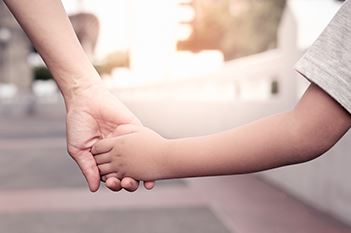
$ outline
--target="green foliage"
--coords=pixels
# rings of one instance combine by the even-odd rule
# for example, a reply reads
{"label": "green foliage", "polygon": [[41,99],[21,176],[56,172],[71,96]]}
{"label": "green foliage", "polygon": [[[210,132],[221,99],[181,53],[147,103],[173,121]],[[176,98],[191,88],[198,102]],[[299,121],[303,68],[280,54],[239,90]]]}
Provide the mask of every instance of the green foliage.
{"label": "green foliage", "polygon": [[34,80],[48,80],[53,79],[52,75],[48,69],[44,66],[39,66],[41,67],[34,67],[33,70],[34,76]]}

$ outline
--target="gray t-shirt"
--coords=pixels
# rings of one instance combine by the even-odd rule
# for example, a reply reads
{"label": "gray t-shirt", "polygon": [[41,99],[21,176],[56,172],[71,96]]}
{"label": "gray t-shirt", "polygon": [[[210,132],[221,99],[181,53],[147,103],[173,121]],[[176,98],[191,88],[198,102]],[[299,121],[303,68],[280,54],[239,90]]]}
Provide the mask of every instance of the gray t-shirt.
{"label": "gray t-shirt", "polygon": [[339,103],[351,114],[351,0],[346,1],[327,27],[313,45],[307,51],[301,59],[296,63],[296,70],[306,78],[320,87]]}

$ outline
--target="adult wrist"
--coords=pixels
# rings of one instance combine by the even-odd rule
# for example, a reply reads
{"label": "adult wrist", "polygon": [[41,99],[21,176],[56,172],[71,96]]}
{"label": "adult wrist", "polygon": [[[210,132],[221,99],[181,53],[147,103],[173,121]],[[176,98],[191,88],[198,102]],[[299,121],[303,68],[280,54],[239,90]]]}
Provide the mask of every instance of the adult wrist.
{"label": "adult wrist", "polygon": [[88,94],[94,90],[92,89],[103,87],[103,85],[102,81],[100,77],[97,73],[91,73],[93,74],[89,74],[78,76],[73,77],[68,79],[67,82],[62,82],[60,86],[59,82],[58,85],[64,98],[67,107],[71,104],[74,99],[79,96],[83,96]]}

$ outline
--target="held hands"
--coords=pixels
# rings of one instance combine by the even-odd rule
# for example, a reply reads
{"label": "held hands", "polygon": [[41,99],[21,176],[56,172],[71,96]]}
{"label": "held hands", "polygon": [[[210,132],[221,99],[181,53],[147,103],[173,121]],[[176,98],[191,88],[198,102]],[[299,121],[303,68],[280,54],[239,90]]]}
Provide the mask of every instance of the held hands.
{"label": "held hands", "polygon": [[[69,153],[77,163],[81,169],[88,183],[90,190],[94,192],[98,190],[100,181],[99,171],[91,151],[92,146],[98,141],[108,136],[120,125],[126,124],[141,125],[138,119],[114,96],[103,87],[99,85],[94,85],[83,90],[79,90],[67,101],[66,99],[67,113],[66,123],[67,125],[67,148]],[[105,176],[103,180],[106,181],[106,186],[114,191],[119,191],[122,187],[130,191],[135,191],[138,187],[138,182],[130,178],[125,178],[121,181],[115,177],[115,173],[110,173]],[[152,182],[144,182],[146,188],[151,189],[155,183]]]}
{"label": "held hands", "polygon": [[155,132],[139,125],[126,124],[117,127],[113,134],[114,137],[107,138],[97,142],[93,147],[91,152],[93,154],[99,169],[101,175],[111,174],[115,174],[117,178],[121,179],[127,176],[139,180],[155,180],[165,178],[166,159],[167,141]]}

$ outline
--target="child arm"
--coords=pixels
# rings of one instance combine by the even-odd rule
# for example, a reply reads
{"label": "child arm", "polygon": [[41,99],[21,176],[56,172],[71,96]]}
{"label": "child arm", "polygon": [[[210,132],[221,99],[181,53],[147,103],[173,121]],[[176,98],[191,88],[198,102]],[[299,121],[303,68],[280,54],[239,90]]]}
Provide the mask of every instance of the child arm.
{"label": "child arm", "polygon": [[316,85],[312,84],[293,110],[268,117],[229,131],[204,137],[170,140],[166,156],[169,160],[169,174],[165,177],[172,177],[237,174],[261,171],[277,167],[309,161],[321,155],[329,149],[347,132],[351,125],[351,119],[350,114],[343,109],[337,102]]}
{"label": "child arm", "polygon": [[288,112],[277,114],[231,130],[207,136],[168,140],[163,138],[151,130],[134,126],[133,133],[101,141],[92,148],[101,172],[117,172],[121,178],[126,175],[137,179],[146,180],[219,175],[241,174],[260,171],[282,166],[304,162],[315,158],[327,151],[347,132],[351,125],[351,116],[340,105],[316,85],[312,84],[294,109]]}

